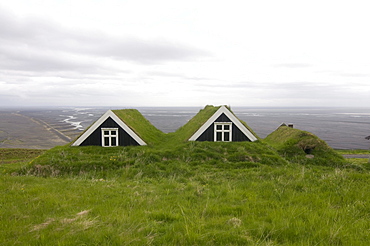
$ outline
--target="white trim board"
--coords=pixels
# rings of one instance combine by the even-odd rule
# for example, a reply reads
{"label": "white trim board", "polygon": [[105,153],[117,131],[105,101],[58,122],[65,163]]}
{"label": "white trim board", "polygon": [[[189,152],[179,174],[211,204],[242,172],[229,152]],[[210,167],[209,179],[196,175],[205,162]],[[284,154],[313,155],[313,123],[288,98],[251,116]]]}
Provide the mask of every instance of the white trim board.
{"label": "white trim board", "polygon": [[201,134],[208,129],[209,126],[214,123],[217,118],[224,113],[243,133],[244,134],[249,138],[252,142],[257,140],[257,138],[240,122],[241,121],[223,105],[193,134],[189,139],[189,141],[196,141]]}
{"label": "white trim board", "polygon": [[125,131],[140,145],[147,145],[138,135],[121,120],[113,111],[109,110],[108,111],[89,127],[72,145],[73,146],[80,146],[83,142],[85,140],[107,119],[110,117]]}

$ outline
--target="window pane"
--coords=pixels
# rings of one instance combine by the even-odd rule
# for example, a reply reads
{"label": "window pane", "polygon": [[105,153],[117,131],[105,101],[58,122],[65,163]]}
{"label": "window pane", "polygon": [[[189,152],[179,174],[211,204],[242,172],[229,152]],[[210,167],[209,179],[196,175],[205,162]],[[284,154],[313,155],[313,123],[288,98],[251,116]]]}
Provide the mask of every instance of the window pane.
{"label": "window pane", "polygon": [[112,132],[111,130],[111,135],[116,135],[116,131],[114,129]]}
{"label": "window pane", "polygon": [[110,146],[109,141],[109,137],[104,137],[104,146]]}
{"label": "window pane", "polygon": [[216,125],[216,130],[222,130],[222,125]]}
{"label": "window pane", "polygon": [[230,141],[229,134],[229,132],[224,132],[224,141]]}
{"label": "window pane", "polygon": [[224,130],[229,130],[230,128],[230,126],[228,125],[224,125]]}
{"label": "window pane", "polygon": [[104,131],[104,135],[109,135],[109,131]]}
{"label": "window pane", "polygon": [[111,146],[117,146],[116,139],[117,138],[113,137],[111,139]]}
{"label": "window pane", "polygon": [[216,141],[222,141],[222,132],[217,132],[216,135]]}

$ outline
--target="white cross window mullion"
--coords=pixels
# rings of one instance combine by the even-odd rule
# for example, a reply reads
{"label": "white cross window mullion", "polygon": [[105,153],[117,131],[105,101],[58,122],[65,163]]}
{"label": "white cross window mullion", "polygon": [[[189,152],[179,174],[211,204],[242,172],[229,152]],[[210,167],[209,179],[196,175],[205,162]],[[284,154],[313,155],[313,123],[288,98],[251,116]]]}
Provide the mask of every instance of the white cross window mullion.
{"label": "white cross window mullion", "polygon": [[229,142],[233,141],[232,140],[232,123],[230,122],[215,122],[214,125],[214,141]]}
{"label": "white cross window mullion", "polygon": [[111,147],[118,146],[118,128],[103,128],[101,129],[102,133],[102,146],[105,147]]}

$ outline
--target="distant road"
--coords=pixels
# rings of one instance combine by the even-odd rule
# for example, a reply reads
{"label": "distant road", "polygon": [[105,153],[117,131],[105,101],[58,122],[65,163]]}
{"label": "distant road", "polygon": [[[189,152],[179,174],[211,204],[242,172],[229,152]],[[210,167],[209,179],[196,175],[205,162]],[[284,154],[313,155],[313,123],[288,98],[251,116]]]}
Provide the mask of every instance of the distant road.
{"label": "distant road", "polygon": [[56,134],[57,135],[62,139],[68,142],[70,142],[72,139],[69,137],[65,135],[65,134],[54,128],[44,121],[40,119],[35,118],[15,113],[13,114],[16,115],[28,118],[30,120],[40,125],[45,127],[47,131],[49,131]]}
{"label": "distant road", "polygon": [[342,156],[345,158],[370,158],[370,155],[368,154],[346,154]]}

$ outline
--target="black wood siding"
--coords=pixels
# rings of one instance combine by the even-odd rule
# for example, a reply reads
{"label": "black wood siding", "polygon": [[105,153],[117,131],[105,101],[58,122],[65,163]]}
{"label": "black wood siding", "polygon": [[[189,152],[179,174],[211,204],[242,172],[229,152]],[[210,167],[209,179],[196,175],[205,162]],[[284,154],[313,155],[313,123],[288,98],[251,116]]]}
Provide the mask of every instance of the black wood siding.
{"label": "black wood siding", "polygon": [[214,141],[214,124],[211,124],[197,139],[196,141]]}
{"label": "black wood siding", "polygon": [[[234,124],[232,124],[232,140],[233,142],[244,141],[252,141]],[[197,139],[196,141],[214,141],[214,124],[211,124]],[[221,114],[215,121],[216,122],[232,122],[225,114]]]}
{"label": "black wood siding", "polygon": [[92,133],[79,145],[82,146],[102,146],[102,139],[101,128],[118,128],[118,137],[119,135],[118,141],[118,145],[121,146],[129,146],[134,145],[132,146],[139,145],[126,131],[125,131],[110,117],[109,117]]}
{"label": "black wood siding", "polygon": [[232,140],[233,142],[248,141],[250,142],[251,140],[237,127],[234,123],[232,126]]}

